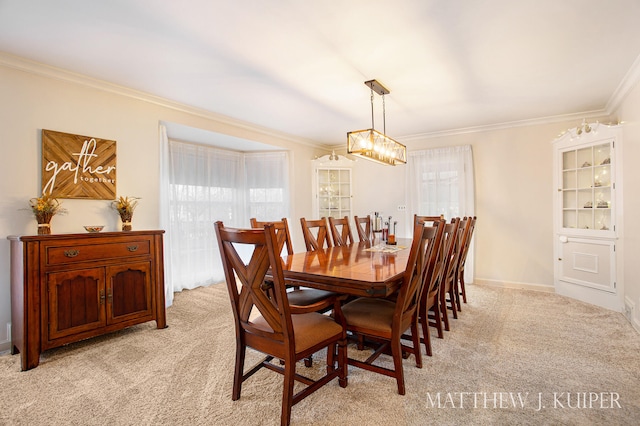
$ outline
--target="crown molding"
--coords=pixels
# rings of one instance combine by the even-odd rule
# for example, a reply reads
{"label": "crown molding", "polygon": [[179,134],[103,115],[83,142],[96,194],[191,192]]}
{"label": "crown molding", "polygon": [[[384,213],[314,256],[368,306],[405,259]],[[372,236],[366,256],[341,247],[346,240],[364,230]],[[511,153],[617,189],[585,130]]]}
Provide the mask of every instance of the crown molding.
{"label": "crown molding", "polygon": [[173,101],[141,91],[122,86],[109,82],[30,60],[0,51],[0,65],[48,78],[68,82],[138,100],[176,111],[185,113],[209,120],[219,124],[230,126],[249,131],[272,138],[321,149],[323,145],[312,140],[298,137],[227,116]]}
{"label": "crown molding", "polygon": [[634,62],[610,98],[606,106],[606,110],[611,114],[620,107],[624,99],[640,81],[640,54]]}
{"label": "crown molding", "polygon": [[396,137],[399,142],[408,142],[416,140],[421,140],[440,137],[444,137],[483,132],[540,125],[566,121],[598,118],[609,115],[605,109],[600,110],[586,111],[583,112],[521,120],[500,123],[447,130],[442,131],[425,133]]}

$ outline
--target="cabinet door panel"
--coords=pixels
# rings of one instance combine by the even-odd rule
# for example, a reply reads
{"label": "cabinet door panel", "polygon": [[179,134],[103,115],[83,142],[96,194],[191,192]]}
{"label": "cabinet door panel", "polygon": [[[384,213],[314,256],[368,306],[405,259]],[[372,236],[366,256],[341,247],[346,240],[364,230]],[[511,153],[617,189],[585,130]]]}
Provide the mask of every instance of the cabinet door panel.
{"label": "cabinet door panel", "polygon": [[90,269],[52,273],[48,274],[48,341],[73,334],[101,327],[105,325],[104,302],[104,284],[105,280],[103,268]]}
{"label": "cabinet door panel", "polygon": [[112,323],[144,317],[152,318],[151,270],[150,261],[108,267],[107,273],[110,279],[109,298],[111,302],[107,305],[108,317],[108,322]]}
{"label": "cabinet door panel", "polygon": [[616,277],[613,273],[615,270],[615,245],[613,241],[603,240],[594,240],[573,238],[569,237],[565,242],[560,244],[561,266],[559,280],[569,283],[592,288],[609,292],[615,292],[614,282]]}

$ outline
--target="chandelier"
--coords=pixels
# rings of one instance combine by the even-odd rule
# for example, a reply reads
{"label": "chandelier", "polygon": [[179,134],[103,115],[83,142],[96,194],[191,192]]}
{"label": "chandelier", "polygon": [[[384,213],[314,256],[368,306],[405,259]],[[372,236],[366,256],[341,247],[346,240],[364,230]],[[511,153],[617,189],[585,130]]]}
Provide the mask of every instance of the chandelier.
{"label": "chandelier", "polygon": [[[386,126],[385,95],[391,92],[376,80],[369,80],[364,83],[371,89],[371,117],[372,125],[370,129],[348,132],[347,135],[347,152],[382,164],[395,165],[401,163],[406,163],[406,147],[393,139],[386,135]],[[383,109],[383,134],[374,129],[374,109],[373,105],[374,97],[374,92],[382,97]]]}

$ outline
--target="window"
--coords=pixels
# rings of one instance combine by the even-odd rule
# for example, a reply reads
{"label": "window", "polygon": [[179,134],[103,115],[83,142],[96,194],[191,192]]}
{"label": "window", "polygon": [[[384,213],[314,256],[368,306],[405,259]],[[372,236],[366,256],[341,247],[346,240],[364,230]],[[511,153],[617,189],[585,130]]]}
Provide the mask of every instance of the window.
{"label": "window", "polygon": [[257,217],[261,220],[279,219],[289,214],[288,156],[286,152],[251,153],[247,154],[167,139],[164,175],[162,208],[167,212],[162,221],[165,231],[166,296],[171,300],[174,292],[224,281],[224,276],[217,242],[215,235],[214,223],[220,219],[228,227],[249,227],[249,217]]}
{"label": "window", "polygon": [[410,152],[408,164],[408,203],[411,212],[419,214],[432,216],[443,215],[448,219],[454,217],[473,216],[475,211],[474,206],[474,172],[471,145]]}
{"label": "window", "polygon": [[[449,220],[454,217],[475,216],[474,173],[473,159],[471,146],[467,145],[411,152],[408,155],[407,181],[408,185],[408,201],[409,211],[419,215],[432,216],[444,215],[445,219]],[[474,269],[474,235],[467,257],[465,268],[465,281],[473,283]]]}

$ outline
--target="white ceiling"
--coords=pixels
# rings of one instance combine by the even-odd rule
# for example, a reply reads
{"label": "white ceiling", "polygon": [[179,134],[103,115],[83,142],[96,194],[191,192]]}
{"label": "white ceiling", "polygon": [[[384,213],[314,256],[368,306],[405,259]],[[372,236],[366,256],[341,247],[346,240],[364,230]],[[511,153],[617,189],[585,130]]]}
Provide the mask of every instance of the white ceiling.
{"label": "white ceiling", "polygon": [[[98,1],[74,0],[0,0],[0,52],[8,53],[282,132],[328,145],[345,143],[347,131],[371,127],[370,91],[363,81],[376,78],[392,91],[386,98],[386,130],[394,139],[410,139],[419,135],[558,117],[574,117],[606,113],[636,77],[640,52],[640,1],[636,0],[245,0],[120,0]],[[381,102],[376,94],[376,128],[382,131]]]}

